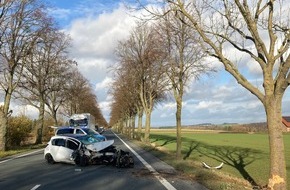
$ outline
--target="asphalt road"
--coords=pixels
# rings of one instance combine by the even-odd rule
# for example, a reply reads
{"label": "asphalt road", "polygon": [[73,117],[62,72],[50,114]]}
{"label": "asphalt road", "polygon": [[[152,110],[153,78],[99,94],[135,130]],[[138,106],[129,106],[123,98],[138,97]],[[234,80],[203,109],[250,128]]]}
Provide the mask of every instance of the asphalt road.
{"label": "asphalt road", "polygon": [[31,153],[14,157],[4,160],[0,160],[0,190],[67,190],[82,189],[86,190],[95,189],[101,190],[104,189],[117,190],[121,189],[132,190],[161,190],[165,189],[176,190],[185,190],[189,189],[194,190],[203,190],[207,189],[195,182],[185,180],[171,167],[129,141],[121,137],[117,136],[110,131],[107,131],[103,134],[109,139],[114,139],[116,147],[131,152],[134,157],[135,164],[134,168],[116,168],[115,166],[97,165],[92,165],[84,167],[79,167],[72,165],[59,163],[51,165],[47,164],[43,157],[43,150],[38,150]]}

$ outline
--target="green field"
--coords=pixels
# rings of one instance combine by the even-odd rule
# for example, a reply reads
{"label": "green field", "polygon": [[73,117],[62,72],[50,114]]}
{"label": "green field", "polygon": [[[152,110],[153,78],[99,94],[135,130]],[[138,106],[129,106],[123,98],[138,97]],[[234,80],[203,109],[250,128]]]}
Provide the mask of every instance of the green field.
{"label": "green field", "polygon": [[[185,131],[182,136],[183,145],[182,146],[182,153],[184,161],[191,161],[196,163],[199,163],[202,168],[201,162],[205,162],[209,165],[216,166],[223,162],[224,166],[219,172],[228,174],[248,181],[253,185],[264,186],[267,182],[269,171],[269,151],[268,138],[267,134],[246,134],[224,133],[213,133]],[[159,149],[168,151],[168,153],[173,154],[176,148],[175,131],[152,130],[150,140]],[[285,149],[285,153],[287,169],[288,187],[290,184],[290,134],[284,134]]]}

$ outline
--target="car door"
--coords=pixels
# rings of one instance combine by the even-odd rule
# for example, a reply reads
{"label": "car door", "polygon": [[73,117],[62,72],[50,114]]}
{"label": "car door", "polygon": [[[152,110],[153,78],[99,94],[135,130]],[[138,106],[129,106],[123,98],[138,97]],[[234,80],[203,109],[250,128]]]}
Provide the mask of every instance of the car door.
{"label": "car door", "polygon": [[80,144],[78,141],[74,140],[67,138],[69,139],[64,139],[58,138],[60,139],[56,142],[57,148],[55,150],[55,158],[54,156],[55,161],[59,162],[74,163],[70,158],[71,158],[71,153],[72,155],[73,151],[79,148]]}
{"label": "car door", "polygon": [[64,155],[62,154],[63,150],[63,147],[65,147],[65,142],[66,140],[64,138],[60,137],[58,138],[54,138],[51,143],[52,145],[50,149],[50,151],[53,157],[56,162],[62,162],[64,159]]}

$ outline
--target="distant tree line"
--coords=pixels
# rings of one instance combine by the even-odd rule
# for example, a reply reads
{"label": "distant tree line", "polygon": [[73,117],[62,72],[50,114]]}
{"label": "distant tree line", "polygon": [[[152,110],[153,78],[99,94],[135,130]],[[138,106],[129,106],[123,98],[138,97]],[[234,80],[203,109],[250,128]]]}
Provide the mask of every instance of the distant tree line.
{"label": "distant tree line", "polygon": [[203,125],[199,125],[183,126],[184,129],[205,130],[209,130],[222,131],[229,132],[246,133],[257,132],[257,133],[261,132],[263,133],[268,132],[267,123],[263,122],[259,123],[255,123],[243,124],[225,124],[219,125],[211,124]]}

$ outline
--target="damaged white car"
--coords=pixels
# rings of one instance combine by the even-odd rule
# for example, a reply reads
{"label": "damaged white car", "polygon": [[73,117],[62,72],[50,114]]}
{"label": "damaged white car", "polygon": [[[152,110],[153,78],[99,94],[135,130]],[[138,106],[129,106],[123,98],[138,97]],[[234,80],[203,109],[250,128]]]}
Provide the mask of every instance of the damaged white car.
{"label": "damaged white car", "polygon": [[128,152],[121,150],[117,150],[115,146],[113,146],[114,140],[101,141],[93,136],[87,135],[67,135],[65,136],[53,136],[48,143],[44,151],[44,157],[48,164],[52,164],[56,162],[61,162],[79,165],[80,166],[85,166],[89,164],[112,164],[118,167],[134,167],[134,162],[133,158]]}

